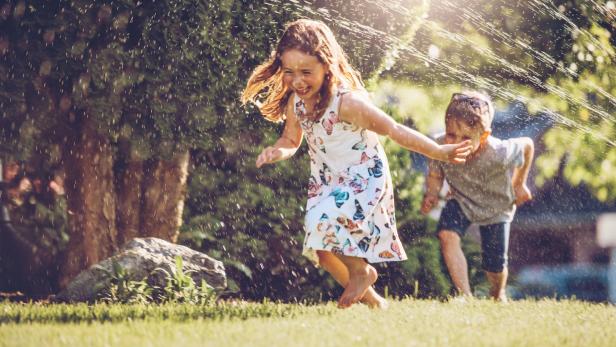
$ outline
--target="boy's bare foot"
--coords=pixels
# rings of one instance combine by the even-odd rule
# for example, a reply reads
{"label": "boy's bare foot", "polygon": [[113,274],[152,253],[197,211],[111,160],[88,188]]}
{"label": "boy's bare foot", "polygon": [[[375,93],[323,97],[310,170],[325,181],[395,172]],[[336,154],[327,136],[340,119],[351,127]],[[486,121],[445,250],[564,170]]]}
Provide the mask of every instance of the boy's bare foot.
{"label": "boy's bare foot", "polygon": [[357,273],[351,274],[349,282],[341,296],[338,303],[338,307],[342,308],[346,308],[359,301],[363,297],[370,286],[375,283],[378,277],[376,269],[370,265],[366,264],[365,270]]}
{"label": "boy's bare foot", "polygon": [[490,291],[490,295],[494,301],[502,303],[507,303],[508,301],[507,294],[506,296],[506,292],[503,288],[502,290],[492,290]]}

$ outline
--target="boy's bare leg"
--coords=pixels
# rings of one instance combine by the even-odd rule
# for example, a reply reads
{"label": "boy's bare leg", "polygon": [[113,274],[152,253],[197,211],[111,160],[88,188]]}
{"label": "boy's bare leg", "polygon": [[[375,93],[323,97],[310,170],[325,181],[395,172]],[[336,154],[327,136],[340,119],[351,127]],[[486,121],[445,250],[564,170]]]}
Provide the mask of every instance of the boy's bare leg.
{"label": "boy's bare leg", "polygon": [[344,264],[347,268],[349,272],[349,280],[347,285],[338,302],[339,307],[344,308],[349,307],[360,300],[368,290],[376,281],[378,277],[378,274],[375,268],[368,264],[363,258],[341,255],[336,255]]}
{"label": "boy's bare leg", "polygon": [[491,286],[490,291],[490,295],[494,300],[503,302],[507,302],[506,289],[506,284],[508,276],[508,268],[505,267],[502,272],[498,273],[485,271]]}
{"label": "boy's bare leg", "polygon": [[452,281],[459,293],[466,296],[472,296],[468,276],[467,262],[461,247],[461,241],[460,237],[456,232],[448,230],[443,230],[439,232],[439,237],[442,253]]}
{"label": "boy's bare leg", "polygon": [[[337,256],[330,252],[326,251],[317,251],[319,258],[319,262],[322,267],[331,274],[334,278],[343,288],[347,287],[349,280],[349,272],[346,266]],[[363,297],[359,300],[363,303],[367,305],[371,308],[378,308],[383,309],[387,308],[387,301],[374,290],[374,287],[370,286]]]}

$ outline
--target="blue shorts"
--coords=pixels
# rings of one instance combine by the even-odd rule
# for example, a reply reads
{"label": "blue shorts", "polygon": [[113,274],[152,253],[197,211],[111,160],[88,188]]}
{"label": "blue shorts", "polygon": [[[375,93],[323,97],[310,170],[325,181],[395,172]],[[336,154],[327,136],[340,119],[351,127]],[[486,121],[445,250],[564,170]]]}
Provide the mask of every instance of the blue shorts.
{"label": "blue shorts", "polygon": [[[508,259],[508,249],[510,226],[509,222],[492,224],[480,226],[482,257],[482,267],[485,271],[497,273],[501,272],[507,267]],[[465,234],[467,229],[472,223],[464,214],[457,200],[451,199],[446,204],[441,213],[437,228],[437,235],[442,231],[447,230],[455,232],[462,238]]]}

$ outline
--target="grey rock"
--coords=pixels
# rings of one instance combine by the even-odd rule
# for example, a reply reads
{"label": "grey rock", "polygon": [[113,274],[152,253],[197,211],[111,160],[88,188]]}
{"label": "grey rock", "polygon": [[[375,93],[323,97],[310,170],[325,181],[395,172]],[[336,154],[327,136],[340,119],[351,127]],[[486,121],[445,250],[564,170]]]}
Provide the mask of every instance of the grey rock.
{"label": "grey rock", "polygon": [[130,280],[135,281],[145,280],[150,286],[162,288],[166,285],[166,274],[162,270],[172,274],[176,266],[176,256],[180,256],[182,260],[184,273],[190,275],[198,286],[203,280],[216,291],[220,291],[226,288],[226,276],[224,267],[222,262],[214,259],[203,253],[191,249],[185,246],[174,244],[161,239],[151,237],[149,238],[135,238],[128,243],[115,255],[98,263],[83,271],[70,282],[68,286],[55,297],[56,301],[71,302],[91,302],[95,300],[97,295],[101,290],[110,286],[111,282],[109,274],[113,272],[113,263],[116,262],[121,268],[125,270]]}

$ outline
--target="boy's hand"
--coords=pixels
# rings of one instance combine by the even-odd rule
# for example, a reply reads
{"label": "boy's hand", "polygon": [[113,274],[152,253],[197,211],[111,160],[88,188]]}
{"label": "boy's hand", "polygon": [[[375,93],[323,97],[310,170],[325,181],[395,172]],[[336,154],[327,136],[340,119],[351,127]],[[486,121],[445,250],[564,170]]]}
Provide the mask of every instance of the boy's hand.
{"label": "boy's hand", "polygon": [[532,199],[532,194],[526,184],[523,184],[519,186],[514,186],[515,199],[515,203],[517,207],[528,201]]}
{"label": "boy's hand", "polygon": [[427,214],[438,204],[439,200],[438,196],[433,195],[429,194],[425,194],[423,199],[421,207],[421,210],[420,210],[422,214]]}
{"label": "boy's hand", "polygon": [[258,156],[256,162],[256,167],[259,168],[263,165],[266,164],[270,164],[276,161],[282,157],[282,151],[278,148],[270,146],[266,147],[262,151]]}
{"label": "boy's hand", "polygon": [[452,163],[466,163],[466,157],[471,153],[472,149],[472,145],[470,140],[469,140],[456,144],[446,144],[440,145],[442,155],[440,160]]}

